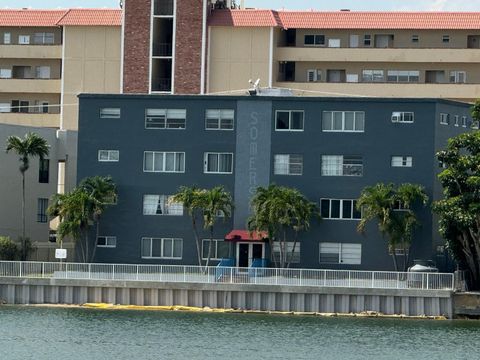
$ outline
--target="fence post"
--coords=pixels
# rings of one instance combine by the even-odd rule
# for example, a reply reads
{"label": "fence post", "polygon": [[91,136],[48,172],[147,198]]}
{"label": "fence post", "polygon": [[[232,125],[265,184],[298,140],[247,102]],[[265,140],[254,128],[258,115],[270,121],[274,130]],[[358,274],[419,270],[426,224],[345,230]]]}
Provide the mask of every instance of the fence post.
{"label": "fence post", "polygon": [[162,280],[163,278],[163,265],[160,265],[160,280],[158,281],[164,281]]}
{"label": "fence post", "polygon": [[351,271],[349,271],[348,274],[348,287],[351,287]]}
{"label": "fence post", "polygon": [[115,278],[115,265],[112,265],[112,280],[116,279]]}
{"label": "fence post", "polygon": [[137,265],[136,268],[136,279],[138,282],[139,278],[139,265]]}
{"label": "fence post", "polygon": [[65,279],[68,279],[68,263],[66,263],[65,266]]}
{"label": "fence post", "polygon": [[183,281],[185,284],[186,280],[186,266],[184,266],[184,277]]}
{"label": "fence post", "polygon": [[257,268],[254,268],[254,272],[255,270],[254,275],[254,281],[255,279],[254,283],[257,284]]}
{"label": "fence post", "polygon": [[275,284],[278,285],[278,268],[276,268],[275,271]]}
{"label": "fence post", "polygon": [[397,289],[400,288],[400,273],[397,273]]}
{"label": "fence post", "polygon": [[88,264],[88,278],[91,279],[91,264]]}
{"label": "fence post", "polygon": [[426,278],[427,276],[427,284],[426,287],[428,291],[429,288],[429,278],[430,274],[428,272]]}
{"label": "fence post", "polygon": [[299,280],[299,286],[302,286],[302,269],[300,269]]}
{"label": "fence post", "polygon": [[324,275],[324,279],[323,286],[326,287],[326,274],[327,274],[326,270],[323,271]]}
{"label": "fence post", "polygon": [[22,277],[22,262],[19,262],[19,277]]}
{"label": "fence post", "polygon": [[452,281],[451,282],[451,290],[455,290],[455,279],[454,274],[450,274],[450,276]]}
{"label": "fence post", "polygon": [[45,262],[42,262],[42,274],[41,278],[44,278],[45,276]]}
{"label": "fence post", "polygon": [[231,267],[230,268],[230,282],[232,285],[233,281],[233,269],[235,268]]}
{"label": "fence post", "polygon": [[372,277],[371,288],[374,288],[374,278],[375,272],[372,271]]}

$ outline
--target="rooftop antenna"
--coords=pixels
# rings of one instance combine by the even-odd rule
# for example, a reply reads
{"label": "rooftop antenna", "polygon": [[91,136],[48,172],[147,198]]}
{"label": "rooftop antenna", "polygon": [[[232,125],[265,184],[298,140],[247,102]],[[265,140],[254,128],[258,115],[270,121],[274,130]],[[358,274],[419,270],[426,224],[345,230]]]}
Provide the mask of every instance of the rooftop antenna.
{"label": "rooftop antenna", "polygon": [[253,96],[258,94],[260,92],[260,88],[259,86],[260,82],[260,78],[258,78],[254,83],[252,79],[249,80],[249,83],[254,87],[249,89],[249,94]]}

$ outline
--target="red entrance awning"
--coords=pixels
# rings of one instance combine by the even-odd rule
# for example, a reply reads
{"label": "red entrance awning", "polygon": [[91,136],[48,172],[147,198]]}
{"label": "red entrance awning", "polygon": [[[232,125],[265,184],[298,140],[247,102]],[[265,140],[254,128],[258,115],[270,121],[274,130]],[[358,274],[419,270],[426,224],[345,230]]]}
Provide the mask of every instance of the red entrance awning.
{"label": "red entrance awning", "polygon": [[255,241],[259,242],[264,241],[268,238],[268,236],[267,232],[259,232],[255,231],[251,232],[247,230],[233,230],[225,236],[225,241]]}

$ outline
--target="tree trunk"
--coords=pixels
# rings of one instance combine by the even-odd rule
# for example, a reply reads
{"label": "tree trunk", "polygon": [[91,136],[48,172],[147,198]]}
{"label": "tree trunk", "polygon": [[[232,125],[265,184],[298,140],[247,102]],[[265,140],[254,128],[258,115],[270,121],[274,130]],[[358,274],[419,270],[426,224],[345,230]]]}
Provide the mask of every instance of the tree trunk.
{"label": "tree trunk", "polygon": [[93,246],[93,252],[91,258],[89,262],[93,262],[95,258],[97,247],[98,240],[99,234],[99,219],[97,219],[96,222],[96,233],[95,242]]}
{"label": "tree trunk", "polygon": [[192,226],[196,243],[197,252],[198,262],[199,266],[202,266],[202,256],[201,252],[200,241],[197,228],[196,225],[196,220],[194,215],[192,213]]}
{"label": "tree trunk", "polygon": [[207,271],[208,268],[211,256],[211,251],[213,240],[213,236],[214,230],[212,225],[210,228],[210,239],[208,249],[208,255],[205,267]]}
{"label": "tree trunk", "polygon": [[25,216],[26,218],[25,209],[25,172],[22,171],[22,245],[21,243],[22,249],[22,255],[21,257],[22,261],[26,261],[27,256],[26,251],[26,227],[25,222],[26,224]]}
{"label": "tree trunk", "polygon": [[287,268],[289,268],[294,255],[295,249],[296,249],[296,245],[298,240],[298,233],[299,232],[295,231],[295,234],[293,246],[291,254],[290,261],[287,261]]}
{"label": "tree trunk", "polygon": [[398,273],[398,268],[397,259],[395,251],[395,249],[393,249],[392,258],[393,260],[395,272],[396,270]]}
{"label": "tree trunk", "polygon": [[273,259],[274,267],[276,268],[278,267],[277,260],[274,255],[273,246],[273,235],[272,237],[270,233],[269,236],[269,240],[268,238],[270,250],[270,257],[272,261]]}

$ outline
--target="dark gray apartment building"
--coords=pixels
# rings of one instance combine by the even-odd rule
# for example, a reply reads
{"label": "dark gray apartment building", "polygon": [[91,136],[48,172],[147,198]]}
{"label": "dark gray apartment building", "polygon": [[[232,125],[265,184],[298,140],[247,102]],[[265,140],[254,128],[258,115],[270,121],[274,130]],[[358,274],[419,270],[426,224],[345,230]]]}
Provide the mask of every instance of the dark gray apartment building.
{"label": "dark gray apartment building", "polygon": [[[102,262],[161,264],[196,264],[196,250],[190,218],[180,205],[168,199],[183,185],[210,188],[221,184],[234,196],[235,208],[232,219],[220,219],[215,231],[214,264],[221,258],[232,257],[238,266],[250,266],[254,258],[271,258],[268,243],[249,239],[248,234],[227,242],[226,237],[233,230],[245,230],[251,195],[257,186],[265,186],[271,183],[297,188],[320,207],[323,219],[313,221],[310,231],[303,233],[295,252],[294,266],[309,268],[391,270],[393,266],[386,244],[373,223],[368,226],[366,235],[357,234],[356,228],[361,214],[355,210],[355,202],[364,187],[380,182],[417,183],[424,186],[431,200],[442,195],[436,176],[441,169],[435,157],[436,152],[444,147],[448,138],[468,130],[471,125],[469,105],[445,100],[425,99],[341,98],[243,96],[164,96],[142,95],[90,95],[80,95],[78,158],[78,179],[96,175],[111,175],[117,184],[119,194],[117,203],[108,210],[102,219],[95,260]],[[448,265],[435,218],[428,207],[419,211],[422,225],[416,232],[410,258],[433,259],[443,271]]]}

